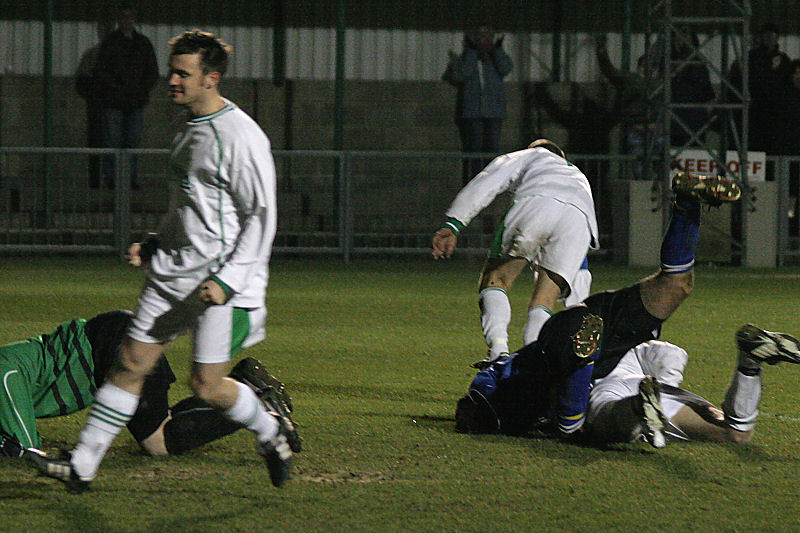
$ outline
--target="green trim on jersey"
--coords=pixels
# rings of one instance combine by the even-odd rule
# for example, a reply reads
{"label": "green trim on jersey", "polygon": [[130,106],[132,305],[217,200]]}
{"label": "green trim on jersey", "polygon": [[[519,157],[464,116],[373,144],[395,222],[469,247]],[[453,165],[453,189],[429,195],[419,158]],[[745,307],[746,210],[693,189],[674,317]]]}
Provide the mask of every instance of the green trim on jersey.
{"label": "green trim on jersey", "polygon": [[244,342],[250,334],[250,330],[251,326],[249,318],[249,313],[246,308],[233,308],[231,328],[231,341],[230,354],[232,359],[242,351]]}
{"label": "green trim on jersey", "polygon": [[446,221],[444,227],[448,227],[456,234],[463,230],[464,226],[465,225],[455,218],[449,217]]}
{"label": "green trim on jersey", "polygon": [[236,107],[231,101],[225,100],[226,105],[218,111],[203,116],[197,117],[186,122],[189,124],[196,124],[212,120],[223,114],[236,109]]}
{"label": "green trim on jersey", "polygon": [[233,296],[234,292],[229,286],[216,276],[212,276],[210,279],[218,284],[222,289],[226,297],[226,301],[230,299]]}
{"label": "green trim on jersey", "polygon": [[208,122],[210,125],[217,143],[218,153],[217,171],[215,175],[218,194],[217,214],[220,221],[220,243],[221,249],[220,254],[217,258],[218,265],[222,265],[222,254],[225,248],[225,232],[223,210],[223,187],[221,177],[221,170],[223,158],[223,151],[221,139],[218,131],[212,120]]}

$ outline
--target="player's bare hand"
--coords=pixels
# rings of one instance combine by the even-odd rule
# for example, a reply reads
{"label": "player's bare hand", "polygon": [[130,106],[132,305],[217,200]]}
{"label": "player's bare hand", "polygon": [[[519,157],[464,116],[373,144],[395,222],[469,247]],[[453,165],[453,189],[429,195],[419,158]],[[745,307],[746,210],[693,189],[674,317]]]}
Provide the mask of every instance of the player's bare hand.
{"label": "player's bare hand", "polygon": [[199,296],[201,301],[209,305],[222,305],[227,301],[227,297],[221,286],[216,282],[212,280],[207,280],[200,285],[200,292]]}
{"label": "player's bare hand", "polygon": [[447,228],[440,228],[434,235],[432,243],[432,254],[435,259],[450,258],[456,247],[457,237],[451,229]]}
{"label": "player's bare hand", "polygon": [[132,266],[137,268],[141,268],[145,266],[141,255],[142,247],[142,243],[135,242],[130,245],[127,251],[124,256],[127,262]]}

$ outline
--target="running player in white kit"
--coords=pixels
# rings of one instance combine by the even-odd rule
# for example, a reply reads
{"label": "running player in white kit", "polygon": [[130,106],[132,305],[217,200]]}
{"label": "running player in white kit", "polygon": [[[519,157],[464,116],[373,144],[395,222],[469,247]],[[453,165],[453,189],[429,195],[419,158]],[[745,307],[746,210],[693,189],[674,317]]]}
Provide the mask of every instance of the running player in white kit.
{"label": "running player in white kit", "polygon": [[191,330],[194,338],[191,386],[196,396],[255,434],[259,453],[265,458],[273,485],[280,486],[289,476],[292,454],[287,441],[284,417],[270,412],[249,387],[227,377],[230,357],[264,338],[265,302],[269,258],[276,227],[275,171],[269,140],[259,126],[236,105],[220,96],[219,84],[227,66],[230,47],[211,33],[188,31],[171,41],[168,84],[170,100],[188,111],[189,119],[174,139],[170,163],[173,176],[171,205],[158,233],[143,243],[132,244],[126,257],[133,266],[149,268],[130,330],[121,346],[119,360],[97,392],[89,417],[69,458],[36,461],[35,466],[44,474],[60,480],[74,493],[86,490],[111,442],[136,411],[143,381],[171,340]]}
{"label": "running player in white kit", "polygon": [[507,292],[518,275],[528,266],[535,266],[537,276],[523,334],[523,343],[527,345],[537,339],[541,327],[553,313],[558,298],[569,298],[569,303],[582,301],[589,294],[591,279],[585,260],[589,249],[598,247],[598,231],[591,188],[585,175],[567,160],[563,151],[552,141],[539,139],[523,150],[499,156],[461,190],[446,213],[447,223],[433,236],[433,255],[435,259],[450,257],[456,246],[457,234],[499,194],[509,190],[513,190],[513,203],[506,215],[482,272],[479,299],[483,333],[489,349],[488,358],[475,364],[479,368],[508,355],[508,326],[511,314]]}

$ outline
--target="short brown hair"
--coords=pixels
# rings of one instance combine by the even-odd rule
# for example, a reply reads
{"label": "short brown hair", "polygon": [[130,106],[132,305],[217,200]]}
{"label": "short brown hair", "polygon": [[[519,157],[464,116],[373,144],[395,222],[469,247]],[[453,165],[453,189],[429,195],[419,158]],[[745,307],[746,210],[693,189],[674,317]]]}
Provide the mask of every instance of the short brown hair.
{"label": "short brown hair", "polygon": [[561,157],[566,159],[565,152],[557,145],[553,142],[547,139],[538,139],[529,144],[528,148],[542,147]]}
{"label": "short brown hair", "polygon": [[185,32],[169,41],[171,49],[170,56],[200,53],[200,61],[204,74],[215,72],[225,75],[229,57],[232,53],[232,47],[211,33],[196,29]]}

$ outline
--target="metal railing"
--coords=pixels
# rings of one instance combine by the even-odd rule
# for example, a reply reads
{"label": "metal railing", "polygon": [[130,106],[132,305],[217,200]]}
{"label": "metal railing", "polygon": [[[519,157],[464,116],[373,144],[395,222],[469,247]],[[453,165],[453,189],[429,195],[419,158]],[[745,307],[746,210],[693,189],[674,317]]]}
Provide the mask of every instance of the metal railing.
{"label": "metal railing", "polygon": [[[279,219],[275,253],[323,253],[339,255],[347,262],[353,254],[387,253],[398,254],[427,253],[432,232],[442,223],[445,210],[462,185],[462,164],[469,159],[489,160],[492,154],[467,154],[447,152],[275,151]],[[124,250],[128,242],[155,228],[167,207],[168,150],[6,147],[0,149],[0,251],[60,252],[77,251],[111,252]],[[459,241],[463,253],[484,253],[506,208],[508,195],[500,197],[467,228]],[[625,157],[593,156],[574,160],[591,178],[598,205],[603,205],[610,173],[626,173],[630,166]],[[135,167],[137,187],[131,187]]]}
{"label": "metal railing", "polygon": [[[488,160],[492,155],[451,152],[293,151],[275,150],[279,218],[274,250],[276,254],[330,254],[348,261],[356,254],[428,254],[432,232],[442,223],[446,208],[461,187],[463,161],[476,158]],[[156,228],[168,204],[168,150],[128,150],[73,148],[4,148],[0,148],[0,252],[88,252],[108,253],[123,251],[129,242]],[[613,227],[616,209],[614,188],[632,177],[636,161],[632,156],[585,155],[570,158],[589,177],[598,210],[602,253],[613,251]],[[800,157],[769,157],[768,178],[779,180],[778,265],[800,259],[800,229],[798,225]],[[508,205],[508,195],[501,195],[464,230],[458,242],[461,253],[484,255]],[[99,187],[90,186],[90,170],[96,161],[111,163],[113,188],[105,186],[104,174],[98,177]],[[137,187],[130,186],[135,161]]]}

